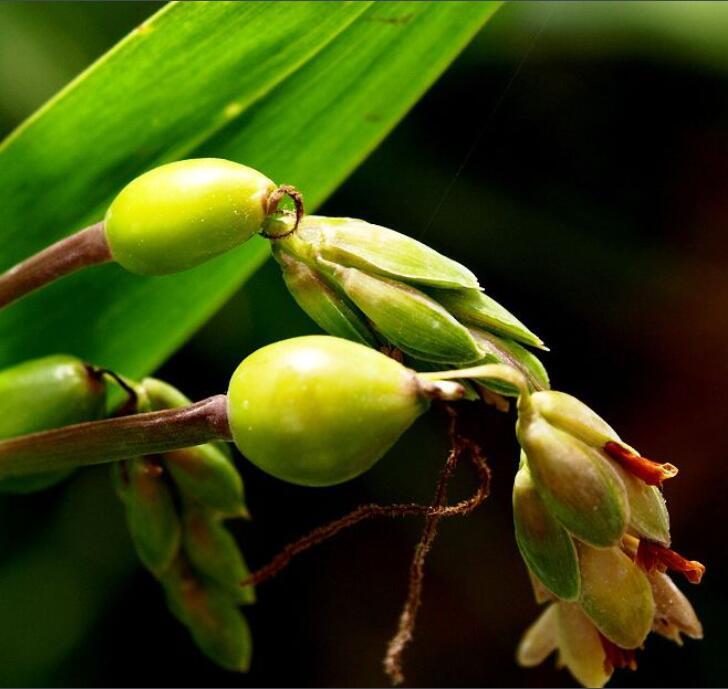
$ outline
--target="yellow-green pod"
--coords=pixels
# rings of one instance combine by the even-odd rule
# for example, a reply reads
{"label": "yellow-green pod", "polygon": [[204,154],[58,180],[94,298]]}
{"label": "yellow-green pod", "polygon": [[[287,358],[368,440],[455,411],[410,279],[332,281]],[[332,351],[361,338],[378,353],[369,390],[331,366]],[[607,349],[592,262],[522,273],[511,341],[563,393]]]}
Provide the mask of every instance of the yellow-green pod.
{"label": "yellow-green pod", "polygon": [[271,475],[293,483],[312,486],[333,485],[358,476],[372,466],[430,404],[415,373],[375,350],[347,340],[322,335],[288,339],[259,349],[244,360],[232,376],[228,393],[228,416],[234,442],[246,458]]}
{"label": "yellow-green pod", "polygon": [[[8,438],[101,418],[105,412],[106,386],[102,377],[91,368],[75,357],[64,355],[55,355],[24,362],[0,372],[0,439]],[[49,487],[66,477],[71,471],[63,470],[0,480],[0,492],[27,493]]]}
{"label": "yellow-green pod", "polygon": [[181,527],[177,511],[170,488],[165,480],[163,467],[160,462],[148,457],[138,457],[126,462],[126,489],[123,495],[130,534],[136,550],[142,562],[155,576],[159,576],[168,568],[179,552],[181,540]]}
{"label": "yellow-green pod", "polygon": [[252,168],[222,159],[205,158],[179,161],[160,166],[134,179],[115,198],[108,210],[105,219],[106,237],[113,259],[130,272],[145,275],[161,275],[189,269],[241,244],[259,231],[265,218],[268,198],[276,187],[272,181]]}
{"label": "yellow-green pod", "polygon": [[188,629],[200,650],[215,663],[230,671],[245,672],[249,669],[252,652],[252,637],[246,620],[229,594],[212,582],[204,580],[196,574],[186,561],[179,557],[160,579],[165,592],[168,606],[173,613]]}
{"label": "yellow-green pod", "polygon": [[255,589],[251,586],[242,587],[240,583],[249,576],[249,570],[235,539],[225,526],[220,515],[206,509],[186,503],[183,510],[183,545],[185,553],[196,570],[202,575],[210,579],[228,592],[240,604],[251,604],[255,602]]}
{"label": "yellow-green pod", "polygon": [[515,478],[512,497],[516,540],[520,551],[528,567],[549,590],[563,600],[575,600],[579,597],[580,579],[576,550],[570,535],[548,511],[533,482],[527,465],[523,462]]}
{"label": "yellow-green pod", "polygon": [[620,548],[593,548],[579,543],[579,558],[582,580],[580,604],[586,614],[605,637],[623,649],[633,649],[641,646],[652,627],[655,614],[655,604],[649,580],[643,571]]}

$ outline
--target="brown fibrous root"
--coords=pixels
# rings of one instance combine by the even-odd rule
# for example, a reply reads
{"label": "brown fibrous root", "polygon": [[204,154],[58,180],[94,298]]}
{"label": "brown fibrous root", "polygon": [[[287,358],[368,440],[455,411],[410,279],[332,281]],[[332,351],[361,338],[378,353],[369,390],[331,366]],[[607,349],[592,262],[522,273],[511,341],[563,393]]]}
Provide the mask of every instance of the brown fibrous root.
{"label": "brown fibrous root", "polygon": [[[387,505],[371,504],[363,505],[342,517],[319,527],[286,546],[267,564],[241,582],[242,586],[257,585],[273,577],[285,569],[294,557],[334,536],[347,528],[374,517],[402,517],[420,515],[425,516],[425,524],[410,567],[408,594],[399,621],[397,632],[389,643],[383,663],[385,671],[394,685],[403,683],[402,655],[406,647],[412,639],[418,610],[420,606],[426,558],[436,536],[438,523],[443,518],[467,515],[483,503],[489,495],[491,474],[490,469],[479,445],[471,439],[459,433],[457,426],[457,414],[453,406],[443,405],[449,417],[450,451],[437,483],[434,499],[430,505],[407,503]],[[478,478],[478,487],[473,495],[452,505],[447,505],[447,486],[463,453],[467,453]]]}

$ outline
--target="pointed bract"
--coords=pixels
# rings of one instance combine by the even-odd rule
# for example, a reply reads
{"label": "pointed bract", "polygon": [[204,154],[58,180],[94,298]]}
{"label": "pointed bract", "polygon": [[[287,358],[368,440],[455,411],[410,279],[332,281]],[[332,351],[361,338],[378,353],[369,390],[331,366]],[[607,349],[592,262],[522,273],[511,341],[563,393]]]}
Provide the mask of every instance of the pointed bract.
{"label": "pointed bract", "polygon": [[282,239],[284,246],[303,243],[308,245],[310,252],[326,260],[345,266],[358,268],[368,272],[414,284],[447,288],[478,288],[477,278],[471,271],[420,242],[393,230],[356,219],[308,216],[303,219],[295,233],[295,239]]}
{"label": "pointed bract", "polygon": [[374,277],[354,268],[344,268],[333,266],[331,270],[333,276],[347,295],[366,316],[387,341],[411,356],[434,362],[456,365],[470,364],[481,359],[485,354],[477,345],[469,331],[449,314],[443,307],[422,292],[414,288],[386,278]]}
{"label": "pointed bract", "polygon": [[575,548],[570,535],[549,512],[534,485],[527,466],[523,463],[515,478],[513,492],[513,508],[516,539],[520,551],[528,567],[548,589],[563,600],[575,600],[579,597],[580,583],[579,569]]}
{"label": "pointed bract", "polygon": [[682,646],[681,632],[694,639],[703,639],[702,625],[689,601],[666,573],[655,571],[647,574],[651,585],[656,608],[653,629],[658,633]]}
{"label": "pointed bract", "polygon": [[516,656],[518,664],[524,667],[535,667],[544,661],[551,653],[557,649],[557,604],[551,604],[546,608],[532,625],[525,632],[518,646]]}
{"label": "pointed bract", "polygon": [[580,604],[587,615],[604,636],[622,649],[633,649],[641,646],[651,629],[655,613],[655,605],[650,584],[644,572],[619,548],[592,548],[583,544],[578,545],[582,584]]}
{"label": "pointed bract", "polygon": [[522,323],[497,302],[478,289],[450,290],[439,290],[431,291],[433,297],[445,307],[449,312],[463,323],[483,328],[503,337],[511,339],[521,343],[539,348],[544,348],[543,341],[533,333]]}
{"label": "pointed bract", "polygon": [[375,347],[378,343],[363,318],[345,296],[334,289],[322,275],[302,262],[281,251],[276,251],[277,244],[274,244],[274,255],[281,266],[284,280],[289,291],[303,311],[320,327],[328,334]]}
{"label": "pointed bract", "polygon": [[561,659],[576,680],[585,687],[602,688],[610,678],[612,673],[606,670],[606,656],[598,633],[596,629],[577,604],[573,603],[558,603],[557,608],[557,639]]}

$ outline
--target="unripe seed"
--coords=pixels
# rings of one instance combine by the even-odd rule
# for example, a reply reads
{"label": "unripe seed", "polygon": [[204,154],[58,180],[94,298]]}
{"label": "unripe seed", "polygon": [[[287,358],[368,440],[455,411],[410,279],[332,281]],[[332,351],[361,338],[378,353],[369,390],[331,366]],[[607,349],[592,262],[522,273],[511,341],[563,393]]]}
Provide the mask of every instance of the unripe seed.
{"label": "unripe seed", "polygon": [[161,582],[164,588],[169,608],[188,629],[202,652],[221,667],[232,671],[245,672],[249,669],[252,652],[252,639],[249,627],[245,618],[238,609],[233,599],[222,589],[213,583],[200,578],[183,558],[178,558],[162,577]]}
{"label": "unripe seed", "polygon": [[612,673],[606,669],[606,654],[596,629],[577,604],[573,603],[558,603],[557,608],[557,632],[558,646],[561,659],[574,677],[579,682],[585,687],[603,687],[610,678]]}
{"label": "unripe seed", "polygon": [[[77,358],[65,355],[56,355],[24,362],[0,372],[0,439],[8,438],[101,418],[105,412],[106,387],[102,378]],[[71,471],[62,470],[0,480],[0,492],[27,493],[47,488],[66,477]]]}
{"label": "unripe seed", "polygon": [[620,548],[593,548],[579,543],[579,561],[582,578],[582,589],[580,603],[584,611],[605,637],[621,648],[632,649],[640,647],[651,630],[655,613],[655,605],[649,580],[642,570]]}
{"label": "unripe seed", "polygon": [[462,365],[479,361],[486,354],[478,346],[471,334],[439,304],[422,292],[410,286],[389,279],[372,276],[354,268],[343,268],[331,266],[332,274],[347,295],[366,316],[387,341],[411,356],[433,362],[445,364]]}
{"label": "unripe seed", "polygon": [[444,290],[440,289],[432,292],[433,297],[438,301],[454,316],[464,323],[483,328],[503,337],[508,338],[527,345],[544,348],[543,341],[533,333],[522,323],[496,301],[477,289]]}
{"label": "unripe seed", "polygon": [[273,252],[281,267],[286,286],[298,304],[307,315],[328,334],[375,347],[377,343],[371,331],[357,310],[345,296],[331,286],[323,275],[304,263],[277,249],[278,244],[274,243]]}
{"label": "unripe seed", "polygon": [[129,271],[144,275],[161,275],[188,269],[241,244],[259,231],[266,216],[267,199],[276,185],[265,176],[249,167],[222,159],[192,159],[162,165],[134,179],[115,197],[105,217],[106,236],[113,259]]}
{"label": "unripe seed", "polygon": [[255,592],[252,586],[241,587],[240,583],[250,574],[238,545],[230,532],[225,528],[221,516],[199,506],[194,506],[186,503],[183,512],[183,540],[185,552],[194,568],[202,575],[208,578],[227,591],[233,599],[242,604],[251,604],[255,602]]}
{"label": "unripe seed", "polygon": [[281,341],[258,350],[243,361],[233,375],[228,392],[228,417],[235,444],[248,459],[269,474],[293,483],[312,486],[332,485],[356,477],[371,467],[430,404],[416,375],[397,362],[365,346],[342,339],[320,336],[308,336]]}
{"label": "unripe seed", "polygon": [[575,600],[579,597],[580,577],[576,551],[570,535],[549,512],[535,487],[526,464],[522,463],[514,481],[513,496],[513,504],[515,531],[518,547],[528,567],[549,590],[563,600]]}
{"label": "unripe seed", "polygon": [[618,543],[624,533],[629,517],[626,489],[615,469],[598,451],[552,425],[528,406],[528,400],[521,399],[517,429],[518,439],[526,454],[529,468],[540,495],[553,515],[577,538],[598,547],[604,547]]}
{"label": "unripe seed", "polygon": [[307,216],[300,224],[296,232],[279,241],[286,251],[308,262],[322,259],[344,266],[355,267],[367,272],[419,285],[446,288],[478,288],[477,278],[471,271],[420,242],[393,230],[356,219]]}
{"label": "unripe seed", "polygon": [[181,538],[181,528],[175,504],[169,487],[165,481],[163,468],[158,458],[140,457],[128,461],[126,465],[128,485],[123,498],[126,506],[127,521],[131,537],[141,561],[155,576],[159,576],[167,569],[178,554]]}

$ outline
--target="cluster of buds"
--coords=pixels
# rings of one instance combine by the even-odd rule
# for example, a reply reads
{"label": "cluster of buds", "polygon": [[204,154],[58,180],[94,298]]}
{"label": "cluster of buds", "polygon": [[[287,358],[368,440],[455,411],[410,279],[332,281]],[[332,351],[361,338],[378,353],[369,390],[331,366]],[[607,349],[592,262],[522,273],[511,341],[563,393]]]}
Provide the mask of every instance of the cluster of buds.
{"label": "cluster of buds", "polygon": [[[247,671],[251,660],[252,644],[250,629],[238,606],[255,603],[254,588],[239,584],[250,575],[235,538],[225,527],[225,519],[249,517],[244,497],[242,481],[225,443],[211,442],[205,444],[158,454],[136,457],[111,465],[117,493],[124,504],[131,538],[141,562],[158,580],[164,589],[169,609],[189,631],[199,648],[218,665],[232,671]],[[159,380],[149,378],[134,386],[136,413],[188,406],[191,401],[173,387]]]}
{"label": "cluster of buds", "polygon": [[652,630],[680,644],[682,634],[701,639],[703,630],[688,600],[666,574],[667,569],[683,573],[690,582],[699,583],[705,568],[699,563],[685,559],[670,548],[671,543],[668,512],[660,488],[663,481],[676,475],[676,467],[651,461],[623,443],[611,427],[580,400],[557,391],[523,392],[518,403],[517,435],[523,451],[512,494],[517,544],[532,578],[537,601],[549,605],[525,635],[518,650],[518,661],[525,666],[539,665],[552,651],[582,685],[603,687],[616,667],[636,668],[635,654]]}
{"label": "cluster of buds", "polygon": [[[375,347],[393,347],[404,353],[416,368],[451,366],[459,367],[493,363],[507,364],[521,370],[533,390],[549,388],[548,376],[542,364],[525,346],[544,348],[543,342],[513,315],[482,291],[475,275],[465,267],[416,240],[392,230],[356,219],[307,216],[300,220],[284,214],[267,218],[266,236],[272,241],[274,255],[281,267],[286,285],[301,308],[327,333]],[[498,393],[512,396],[518,392],[511,386],[491,380],[483,383]]]}

